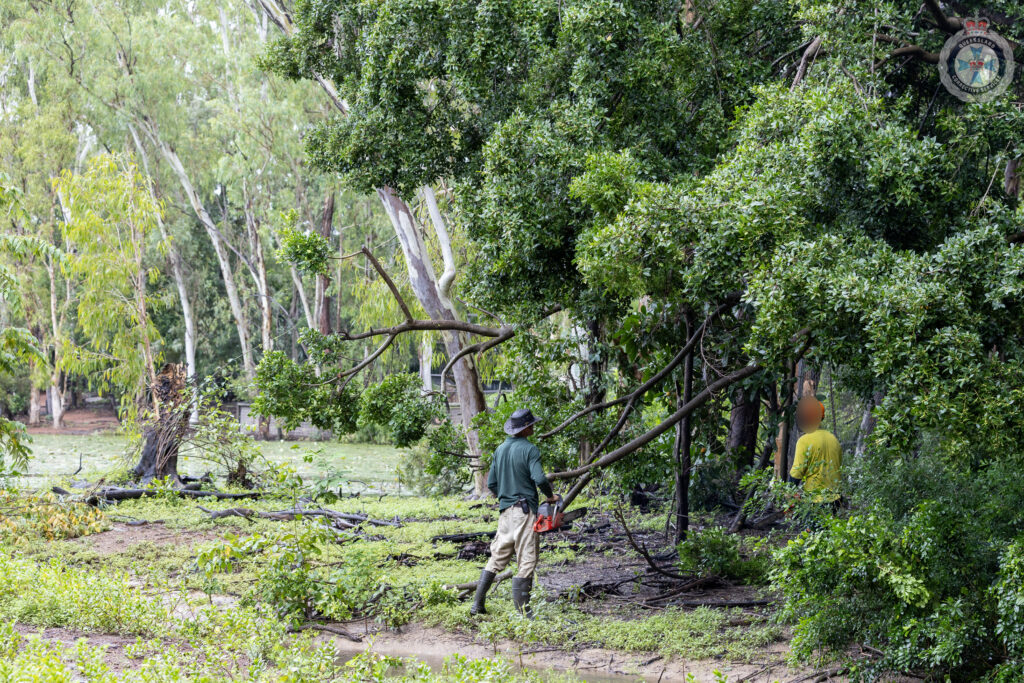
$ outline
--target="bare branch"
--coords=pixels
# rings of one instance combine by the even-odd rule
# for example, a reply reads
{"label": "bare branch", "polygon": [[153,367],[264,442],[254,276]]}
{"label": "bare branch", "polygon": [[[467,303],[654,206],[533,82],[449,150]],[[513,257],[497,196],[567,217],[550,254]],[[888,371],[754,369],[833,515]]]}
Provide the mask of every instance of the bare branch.
{"label": "bare branch", "polygon": [[495,338],[464,347],[447,362],[440,374],[440,381],[443,392],[445,386],[446,378],[449,372],[460,359],[470,354],[475,354],[482,353],[512,338],[515,334],[515,329],[511,327],[505,327],[503,332]]}
{"label": "bare branch", "polygon": [[414,321],[413,316],[408,306],[394,282],[377,259],[368,248],[364,247],[360,250],[370,262],[389,288],[403,312],[407,321]]}
{"label": "bare branch", "polygon": [[924,0],[924,4],[935,19],[939,28],[947,33],[953,34],[959,31],[963,28],[963,23],[960,18],[952,17],[948,17],[940,7],[938,0]]}
{"label": "bare branch", "polygon": [[687,577],[663,568],[655,562],[645,547],[637,543],[632,534],[628,526],[620,505],[617,505],[614,511],[615,516],[623,528],[629,543],[637,553],[641,555],[651,569],[660,574],[673,579],[685,580],[692,577]]}
{"label": "bare branch", "polygon": [[763,369],[760,365],[752,364],[731,372],[708,385],[692,399],[654,428],[602,457],[584,466],[571,470],[553,473],[548,476],[549,480],[571,479],[585,474],[595,468],[603,468],[640,449],[670,429],[678,422],[695,411],[716,393],[739,381],[759,372]]}
{"label": "bare branch", "polygon": [[818,55],[822,42],[822,36],[816,36],[807,47],[803,54],[791,87],[791,91],[796,89],[805,76],[810,66]]}
{"label": "bare branch", "polygon": [[553,429],[540,435],[541,440],[557,434],[579,419],[597,410],[604,410],[610,407],[635,400],[662,381],[666,377],[679,365],[692,350],[712,320],[739,301],[739,293],[734,293],[712,313],[705,320],[682,348],[665,367],[630,393],[609,401],[591,405],[569,417],[562,423]]}
{"label": "bare branch", "polygon": [[390,347],[397,337],[396,333],[388,336],[384,343],[379,346],[375,351],[354,367],[339,374],[339,378],[348,378],[342,386],[343,389],[359,372],[372,363],[386,350]]}
{"label": "bare branch", "polygon": [[430,320],[412,319],[391,327],[376,329],[372,328],[366,331],[358,333],[352,333],[344,331],[338,333],[344,340],[351,341],[416,331],[449,331],[464,332],[492,338],[500,336],[504,328],[494,328],[458,320]]}

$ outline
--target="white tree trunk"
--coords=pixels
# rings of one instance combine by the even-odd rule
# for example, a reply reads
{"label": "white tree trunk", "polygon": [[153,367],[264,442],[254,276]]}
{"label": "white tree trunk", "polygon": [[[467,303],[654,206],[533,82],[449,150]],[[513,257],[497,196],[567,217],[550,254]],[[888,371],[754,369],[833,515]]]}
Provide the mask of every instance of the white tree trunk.
{"label": "white tree trunk", "polygon": [[227,250],[222,238],[193,185],[189,176],[176,152],[164,141],[159,136],[153,126],[148,126],[147,130],[178,179],[196,214],[211,240],[223,278],[231,312],[235,322],[241,348],[243,361],[243,369],[246,377],[251,380],[255,376],[255,371],[244,313]]}
{"label": "white tree trunk", "polygon": [[48,400],[53,427],[58,430],[63,428],[63,397],[60,387],[60,325],[57,312],[58,307],[57,300],[56,273],[51,259],[47,264],[50,289],[50,307],[52,331],[52,339],[54,350],[53,362],[51,370],[51,383]]}
{"label": "white tree trunk", "polygon": [[28,426],[33,427],[40,425],[40,390],[33,382],[30,387],[28,414]]}
{"label": "white tree trunk", "polygon": [[432,376],[433,341],[430,335],[424,334],[423,338],[419,346],[419,373],[424,393],[428,393],[433,391]]}
{"label": "white tree trunk", "polygon": [[[438,287],[436,275],[426,249],[422,234],[408,205],[389,188],[377,188],[377,193],[394,227],[404,254],[413,291],[429,316],[435,320],[457,320],[455,312],[450,302],[443,299]],[[472,424],[473,417],[486,411],[486,403],[480,385],[478,373],[471,356],[465,356],[455,364],[452,371],[459,403],[462,423],[466,437],[468,452],[473,457],[470,461],[474,468],[474,490],[477,495],[487,495],[486,473],[480,469],[480,448],[478,435]],[[465,343],[457,332],[443,332],[443,338],[447,354],[450,359],[460,352]]]}
{"label": "white tree trunk", "polygon": [[[161,216],[159,213],[156,217],[162,241],[166,246],[172,277],[175,283],[182,312],[184,327],[184,347],[186,366],[186,378],[190,386],[194,386],[197,371],[195,350],[196,344],[195,321],[179,252],[171,240]],[[149,165],[148,156],[134,125],[128,126],[148,180],[149,191],[155,202],[157,198]],[[193,401],[193,409],[190,420],[195,423],[198,419],[197,407]]]}
{"label": "white tree trunk", "polygon": [[315,324],[315,319],[313,313],[310,308],[308,300],[301,277],[296,267],[293,265],[290,269],[292,279],[299,297],[302,307],[304,315],[308,328],[312,329]]}
{"label": "white tree trunk", "polygon": [[248,192],[247,186],[243,180],[243,190],[245,222],[250,249],[250,265],[259,300],[259,306],[261,314],[261,341],[264,354],[273,350],[273,315],[272,302],[267,273],[265,256],[259,231],[259,222],[253,209],[252,199]]}

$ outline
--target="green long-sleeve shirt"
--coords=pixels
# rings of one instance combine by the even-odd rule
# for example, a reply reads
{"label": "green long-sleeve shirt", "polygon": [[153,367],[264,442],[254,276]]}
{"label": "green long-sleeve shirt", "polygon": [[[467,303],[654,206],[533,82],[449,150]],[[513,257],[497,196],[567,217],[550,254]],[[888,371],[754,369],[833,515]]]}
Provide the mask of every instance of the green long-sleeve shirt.
{"label": "green long-sleeve shirt", "polygon": [[488,477],[488,488],[499,500],[499,509],[504,510],[521,499],[525,499],[535,514],[538,508],[538,500],[537,487],[548,497],[553,496],[553,490],[543,470],[539,448],[525,438],[517,437],[509,437],[496,449]]}

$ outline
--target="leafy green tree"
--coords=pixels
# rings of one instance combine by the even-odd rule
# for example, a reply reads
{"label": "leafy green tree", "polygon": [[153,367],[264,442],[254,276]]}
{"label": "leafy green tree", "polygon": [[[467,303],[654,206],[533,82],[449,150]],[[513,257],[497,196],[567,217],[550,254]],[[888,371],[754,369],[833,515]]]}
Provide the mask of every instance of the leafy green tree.
{"label": "leafy green tree", "polygon": [[[16,372],[18,366],[30,358],[39,359],[40,355],[36,340],[27,329],[11,324],[12,315],[20,311],[20,300],[14,271],[5,261],[9,259],[37,258],[47,254],[45,242],[0,233],[0,255],[7,259],[0,259],[0,374],[8,375]],[[29,459],[28,438],[22,424],[0,414],[0,477],[23,473]],[[0,184],[0,216],[6,220],[19,218],[22,210],[17,196],[13,190]],[[49,254],[54,258],[58,254]]]}
{"label": "leafy green tree", "polygon": [[[74,347],[66,349],[65,361],[72,370],[87,374],[99,391],[120,390],[122,411],[132,412],[147,395],[147,387],[156,383],[156,365],[159,361],[161,337],[152,320],[151,311],[159,302],[147,288],[156,275],[148,262],[147,254],[156,233],[160,206],[154,202],[143,178],[134,163],[108,155],[94,157],[83,174],[63,173],[56,185],[68,208],[67,220],[61,226],[72,252],[67,265],[80,277],[81,290],[76,319],[90,343],[88,348]],[[160,413],[155,398],[152,407]]]}

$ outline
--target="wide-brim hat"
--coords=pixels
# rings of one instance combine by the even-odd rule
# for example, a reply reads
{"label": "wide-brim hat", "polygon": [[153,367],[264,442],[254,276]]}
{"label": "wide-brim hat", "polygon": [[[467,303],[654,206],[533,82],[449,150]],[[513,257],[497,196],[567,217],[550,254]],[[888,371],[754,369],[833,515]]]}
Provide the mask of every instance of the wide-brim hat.
{"label": "wide-brim hat", "polygon": [[529,409],[517,409],[506,422],[504,426],[505,433],[513,436],[540,421],[536,418]]}

